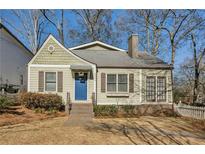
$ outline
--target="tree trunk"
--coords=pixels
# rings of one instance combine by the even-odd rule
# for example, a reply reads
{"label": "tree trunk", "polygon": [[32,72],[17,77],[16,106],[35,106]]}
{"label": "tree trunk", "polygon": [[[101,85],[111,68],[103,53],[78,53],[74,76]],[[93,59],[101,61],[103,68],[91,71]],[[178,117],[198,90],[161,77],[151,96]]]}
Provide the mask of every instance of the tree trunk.
{"label": "tree trunk", "polygon": [[64,10],[61,10],[61,20],[60,27],[59,34],[61,41],[61,42],[64,46]]}
{"label": "tree trunk", "polygon": [[195,103],[197,99],[198,91],[199,77],[199,67],[197,57],[196,48],[196,44],[193,33],[191,36],[191,37],[193,45],[194,59],[194,81],[193,94],[192,103]]}
{"label": "tree trunk", "polygon": [[[172,38],[171,40],[171,44],[172,52],[171,60],[171,64],[174,68],[175,59],[175,56],[176,48],[174,44],[174,40]],[[171,85],[172,97],[172,101],[175,101],[173,100],[174,96],[173,94],[173,90],[174,80],[173,82],[174,78],[173,69],[171,72],[171,81],[172,87]],[[173,111],[174,113],[174,109],[173,107]]]}
{"label": "tree trunk", "polygon": [[175,59],[176,47],[175,48],[174,42],[175,41],[171,40],[171,45],[172,51],[171,55],[172,53],[171,58],[171,63],[174,67]]}
{"label": "tree trunk", "polygon": [[150,39],[149,26],[149,17],[147,17],[145,18],[146,22],[146,32],[147,46],[147,51],[149,54],[150,46]]}

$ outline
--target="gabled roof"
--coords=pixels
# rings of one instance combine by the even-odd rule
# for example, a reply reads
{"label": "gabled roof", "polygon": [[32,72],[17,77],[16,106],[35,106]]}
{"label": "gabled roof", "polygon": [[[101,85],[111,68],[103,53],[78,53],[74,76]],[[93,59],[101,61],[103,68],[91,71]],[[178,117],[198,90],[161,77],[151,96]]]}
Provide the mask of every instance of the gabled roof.
{"label": "gabled roof", "polygon": [[61,44],[52,34],[49,34],[49,35],[46,40],[45,40],[40,48],[35,55],[28,64],[32,64],[33,62],[40,53],[44,47],[48,42],[50,39],[54,40],[60,47],[73,56],[80,60],[84,62],[92,65],[96,65],[96,64],[91,62],[86,59],[84,59],[81,57],[80,57],[74,53],[70,51],[72,50],[68,49]]}
{"label": "gabled roof", "polygon": [[[47,43],[50,39],[52,39],[59,45],[69,53],[76,57],[76,58],[80,59],[85,62],[95,65],[100,68],[125,68],[130,69],[139,68],[143,68],[164,69],[172,69],[173,67],[160,59],[147,53],[143,52],[139,52],[137,57],[131,58],[127,53],[127,51],[121,49],[119,50],[115,50],[112,48],[109,50],[93,50],[88,49],[84,50],[82,46],[80,47],[68,48],[70,49],[65,48],[57,39],[50,34],[41,47],[37,53],[29,63],[30,65],[32,62],[38,55],[42,49]],[[93,41],[91,45],[96,44]],[[95,42],[99,43],[96,41],[95,41]]]}
{"label": "gabled roof", "polygon": [[98,45],[106,48],[110,50],[121,51],[126,51],[122,49],[108,44],[98,41],[95,41],[93,42],[88,43],[73,47],[69,48],[71,50],[79,50],[83,48],[85,48],[91,46]]}
{"label": "gabled roof", "polygon": [[32,51],[28,49],[16,36],[7,28],[0,22],[0,30],[2,28],[14,38],[22,47],[23,45],[23,48],[25,48],[27,52],[33,56],[35,55],[31,52]]}
{"label": "gabled roof", "polygon": [[160,59],[154,56],[152,56],[144,52],[140,52],[137,57],[132,58],[126,53],[128,52],[122,52],[110,50],[72,50],[72,52],[80,57],[89,61],[96,64],[98,68],[102,67],[100,68],[147,68],[166,69],[170,69],[173,67]]}

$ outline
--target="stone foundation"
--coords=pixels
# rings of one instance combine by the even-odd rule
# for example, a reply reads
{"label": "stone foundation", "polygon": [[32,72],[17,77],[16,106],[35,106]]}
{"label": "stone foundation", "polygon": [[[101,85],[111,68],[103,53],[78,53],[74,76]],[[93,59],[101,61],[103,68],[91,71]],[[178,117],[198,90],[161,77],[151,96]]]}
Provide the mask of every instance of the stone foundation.
{"label": "stone foundation", "polygon": [[[99,117],[100,116],[104,116],[121,117],[130,117],[147,116],[173,116],[175,115],[172,107],[172,104],[143,104],[139,105],[118,105],[120,106],[114,105],[110,106],[114,112],[110,113],[106,113],[105,109],[103,110],[99,109],[95,111],[94,109],[95,115],[95,116]],[[106,108],[109,108],[109,105],[99,105],[96,107],[103,108],[106,106]],[[96,113],[97,112],[99,113]]]}

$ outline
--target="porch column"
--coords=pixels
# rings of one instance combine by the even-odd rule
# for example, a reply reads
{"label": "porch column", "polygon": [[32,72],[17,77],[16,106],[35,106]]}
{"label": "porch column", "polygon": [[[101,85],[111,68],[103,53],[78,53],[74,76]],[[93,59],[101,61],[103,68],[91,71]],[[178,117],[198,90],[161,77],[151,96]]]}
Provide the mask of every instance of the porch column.
{"label": "porch column", "polygon": [[97,81],[96,76],[97,78],[97,73],[96,66],[92,66],[93,76],[94,85],[93,83],[94,87],[95,99],[96,104],[97,102],[97,82],[96,84]]}

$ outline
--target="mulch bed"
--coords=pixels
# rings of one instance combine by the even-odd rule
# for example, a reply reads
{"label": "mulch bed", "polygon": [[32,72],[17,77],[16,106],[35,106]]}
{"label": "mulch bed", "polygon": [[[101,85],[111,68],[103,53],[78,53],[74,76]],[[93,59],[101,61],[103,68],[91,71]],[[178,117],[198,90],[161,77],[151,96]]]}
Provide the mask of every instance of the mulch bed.
{"label": "mulch bed", "polygon": [[6,109],[2,111],[0,111],[0,126],[13,125],[13,124],[26,123],[33,121],[40,120],[48,119],[56,117],[61,117],[66,116],[65,112],[49,113],[37,113],[34,111],[26,108],[23,106],[19,105],[17,106],[13,106]]}

